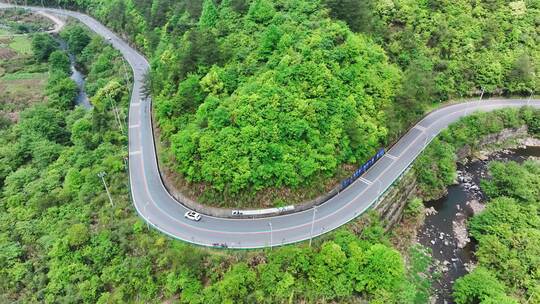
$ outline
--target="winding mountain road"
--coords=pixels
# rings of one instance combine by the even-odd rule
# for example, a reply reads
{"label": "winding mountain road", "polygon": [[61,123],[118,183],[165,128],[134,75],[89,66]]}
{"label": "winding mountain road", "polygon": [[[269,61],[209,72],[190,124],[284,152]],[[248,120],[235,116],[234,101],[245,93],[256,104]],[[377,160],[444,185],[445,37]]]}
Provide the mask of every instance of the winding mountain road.
{"label": "winding mountain road", "polygon": [[[225,244],[230,248],[259,248],[299,242],[328,232],[352,220],[372,206],[377,200],[410,165],[421,152],[439,132],[458,119],[475,111],[490,111],[506,107],[518,107],[529,105],[540,109],[540,100],[510,99],[465,102],[441,108],[429,114],[411,129],[366,173],[343,191],[315,209],[265,218],[249,219],[229,219],[204,216],[200,222],[194,222],[184,218],[184,214],[188,209],[171,197],[163,185],[159,174],[151,122],[151,100],[142,98],[143,76],[149,68],[149,64],[144,57],[104,26],[94,19],[84,14],[65,10],[31,7],[27,7],[33,10],[74,17],[103,37],[110,38],[112,45],[120,51],[131,66],[134,74],[134,82],[129,111],[129,171],[133,203],[140,216],[155,228],[175,238],[199,245],[211,246],[216,243]],[[1,4],[4,8],[9,5]]]}

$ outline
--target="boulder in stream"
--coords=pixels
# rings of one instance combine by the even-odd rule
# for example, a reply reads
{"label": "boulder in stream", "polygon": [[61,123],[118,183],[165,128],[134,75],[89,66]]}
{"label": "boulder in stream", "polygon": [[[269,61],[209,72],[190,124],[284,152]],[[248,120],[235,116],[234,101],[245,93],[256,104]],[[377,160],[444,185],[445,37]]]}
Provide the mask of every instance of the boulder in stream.
{"label": "boulder in stream", "polygon": [[453,230],[457,243],[457,247],[460,248],[464,248],[470,241],[466,225],[466,219],[467,219],[466,215],[460,212],[459,211],[456,215],[456,219],[452,222]]}
{"label": "boulder in stream", "polygon": [[428,207],[430,208],[426,208],[424,211],[424,212],[426,216],[433,215],[437,214],[437,212],[434,207]]}
{"label": "boulder in stream", "polygon": [[528,138],[523,139],[520,143],[522,146],[527,147],[527,146],[536,147],[540,146],[540,139],[535,138],[531,137],[526,137]]}
{"label": "boulder in stream", "polygon": [[473,215],[476,215],[482,212],[485,208],[485,204],[480,203],[478,200],[474,199],[467,202],[466,201],[466,205],[472,210]]}

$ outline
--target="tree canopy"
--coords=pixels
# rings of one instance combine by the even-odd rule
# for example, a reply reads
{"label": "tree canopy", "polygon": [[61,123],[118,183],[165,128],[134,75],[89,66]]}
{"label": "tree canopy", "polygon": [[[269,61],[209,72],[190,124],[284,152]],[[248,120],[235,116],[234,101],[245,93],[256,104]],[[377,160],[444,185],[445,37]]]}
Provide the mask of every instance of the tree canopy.
{"label": "tree canopy", "polygon": [[163,147],[164,165],[182,176],[203,198],[206,193],[224,200],[228,196],[249,197],[261,190],[299,191],[339,175],[345,165],[356,165],[368,159],[377,148],[393,140],[437,101],[477,95],[483,90],[487,94],[528,94],[539,86],[540,75],[538,71],[539,47],[535,40],[535,18],[540,9],[535,2],[471,1],[344,0],[298,1],[239,0],[151,1],[125,0],[101,1],[91,0],[44,2],[85,9],[112,28],[126,36],[151,58],[152,68],[151,78],[156,120]]}
{"label": "tree canopy", "polygon": [[[417,290],[404,263],[403,256],[390,246],[380,222],[375,220],[360,234],[341,229],[323,241],[315,240],[310,248],[307,244],[247,252],[214,251],[173,240],[147,227],[134,211],[130,199],[125,158],[127,154],[127,138],[113,118],[113,105],[118,106],[121,122],[125,121],[129,97],[130,77],[124,77],[124,64],[119,53],[99,38],[90,36],[90,42],[77,54],[77,60],[87,75],[87,90],[94,108],[89,110],[65,103],[60,84],[68,77],[65,70],[66,54],[55,50],[47,61],[50,73],[47,96],[43,103],[29,107],[22,112],[18,122],[0,131],[0,270],[0,302],[93,303],[155,302],[204,303],[257,303],[335,301],[356,301],[359,297],[374,302],[398,303],[415,297]],[[113,199],[112,207],[97,174],[103,171]],[[197,80],[183,85],[196,85]]]}
{"label": "tree canopy", "polygon": [[220,19],[213,21],[217,12],[213,3],[205,1],[199,26],[186,32],[181,40],[161,43],[154,62],[154,81],[160,95],[156,97],[157,118],[164,138],[169,139],[178,170],[190,181],[208,183],[220,191],[235,193],[242,190],[258,190],[268,187],[294,187],[308,183],[317,175],[332,175],[341,163],[353,163],[366,159],[384,143],[387,133],[384,109],[390,105],[400,73],[388,63],[383,50],[366,37],[352,32],[344,25],[331,20],[324,12],[318,12],[316,5],[303,2],[278,9],[270,1],[254,1],[244,16],[235,13],[226,1],[219,6]]}

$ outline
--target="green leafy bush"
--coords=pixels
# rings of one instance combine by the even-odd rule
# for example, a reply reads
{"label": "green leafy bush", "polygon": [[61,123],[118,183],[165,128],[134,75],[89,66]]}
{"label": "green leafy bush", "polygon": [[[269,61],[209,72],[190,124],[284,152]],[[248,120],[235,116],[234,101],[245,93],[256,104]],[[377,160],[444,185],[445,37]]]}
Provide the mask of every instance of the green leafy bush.
{"label": "green leafy bush", "polygon": [[533,162],[527,162],[523,165],[520,165],[514,162],[503,163],[499,162],[491,162],[489,168],[491,179],[482,182],[482,189],[489,197],[493,198],[501,196],[511,197],[523,202],[537,202],[540,197],[540,167]]}
{"label": "green leafy bush", "polygon": [[498,281],[497,278],[486,269],[481,267],[478,267],[472,272],[464,277],[457,280],[454,286],[454,291],[453,295],[456,303],[461,304],[488,303],[517,304],[518,302],[505,295],[505,285]]}
{"label": "green leafy bush", "polygon": [[49,34],[39,33],[32,36],[32,48],[34,56],[37,60],[42,62],[47,61],[51,53],[55,51],[58,47],[58,44]]}

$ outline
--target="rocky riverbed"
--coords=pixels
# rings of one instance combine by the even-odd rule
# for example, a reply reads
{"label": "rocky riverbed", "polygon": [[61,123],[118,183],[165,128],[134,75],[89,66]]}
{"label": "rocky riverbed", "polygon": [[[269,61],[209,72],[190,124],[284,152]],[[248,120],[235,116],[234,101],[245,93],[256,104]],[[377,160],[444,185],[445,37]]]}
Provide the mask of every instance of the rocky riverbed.
{"label": "rocky riverbed", "polygon": [[432,303],[453,303],[451,295],[452,291],[452,286],[456,279],[464,275],[473,269],[475,265],[474,253],[476,244],[474,240],[470,238],[467,229],[467,220],[484,209],[485,198],[480,188],[480,180],[488,177],[488,164],[492,161],[511,161],[522,162],[530,158],[540,158],[540,141],[533,139],[526,139],[518,144],[519,148],[492,152],[480,152],[477,157],[464,164],[459,164],[457,183],[448,188],[448,195],[438,200],[426,202],[426,216],[424,224],[418,231],[417,241],[427,247],[431,248],[436,265],[435,270],[440,273],[439,278],[434,284],[435,296]]}

